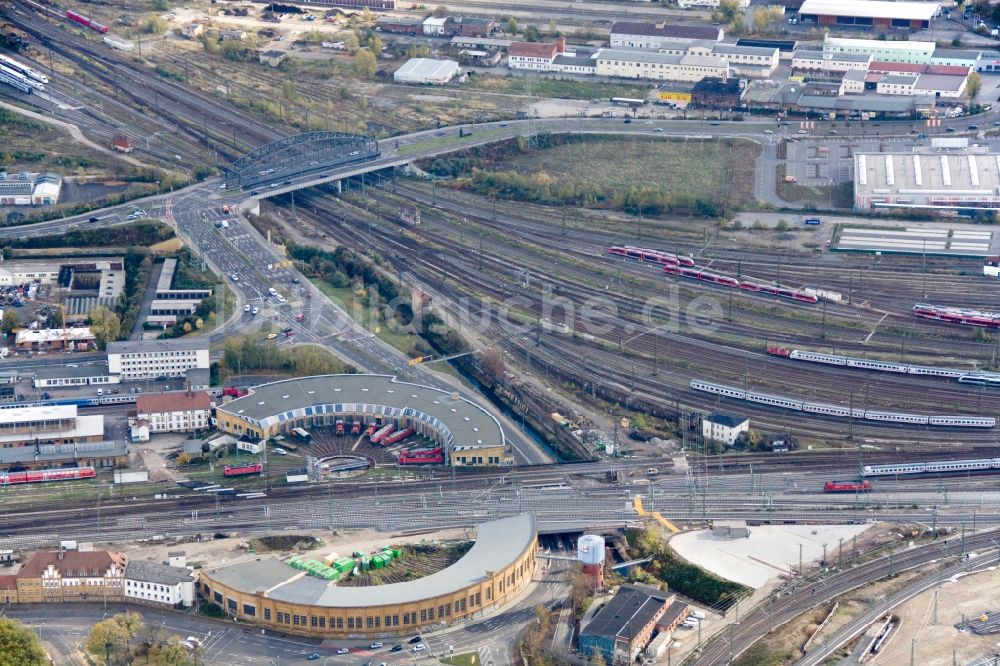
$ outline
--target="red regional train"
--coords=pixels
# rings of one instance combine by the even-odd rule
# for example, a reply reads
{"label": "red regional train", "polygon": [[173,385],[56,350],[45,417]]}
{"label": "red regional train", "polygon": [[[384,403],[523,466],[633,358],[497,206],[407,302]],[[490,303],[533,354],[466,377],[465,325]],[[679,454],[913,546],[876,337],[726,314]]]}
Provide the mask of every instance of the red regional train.
{"label": "red regional train", "polygon": [[641,261],[661,264],[666,265],[670,264],[688,266],[694,266],[695,262],[692,258],[682,255],[677,255],[672,253],[650,249],[638,248],[631,246],[613,246],[607,251],[611,254]]}
{"label": "red regional train", "polygon": [[80,467],[72,468],[37,470],[14,472],[0,472],[0,486],[6,485],[85,479],[97,477],[94,467]]}
{"label": "red regional train", "polygon": [[65,15],[68,19],[91,29],[99,33],[104,34],[109,31],[109,27],[82,15],[72,11],[66,11]]}
{"label": "red regional train", "polygon": [[748,280],[739,281],[735,278],[696,267],[683,267],[675,265],[665,264],[663,269],[666,273],[717,284],[731,288],[737,288],[757,293],[766,293],[806,303],[817,303],[819,299],[815,291],[804,289],[794,289],[776,285],[756,283]]}
{"label": "red regional train", "polygon": [[969,310],[958,308],[917,303],[913,309],[914,315],[921,318],[936,319],[944,322],[990,328],[1000,328],[1000,313],[987,311]]}

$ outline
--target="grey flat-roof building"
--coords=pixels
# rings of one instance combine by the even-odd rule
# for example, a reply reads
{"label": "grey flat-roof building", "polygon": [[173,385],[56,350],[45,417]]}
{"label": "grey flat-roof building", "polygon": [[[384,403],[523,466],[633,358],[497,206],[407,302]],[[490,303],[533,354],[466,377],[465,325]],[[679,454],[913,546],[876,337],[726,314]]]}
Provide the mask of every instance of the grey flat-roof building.
{"label": "grey flat-roof building", "polygon": [[917,208],[951,210],[962,208],[1000,208],[1000,154],[958,151],[946,153],[855,153],[855,208],[860,210],[878,208]]}
{"label": "grey flat-roof building", "polygon": [[118,377],[110,374],[107,361],[91,365],[72,365],[42,366],[34,369],[33,386],[37,388],[47,388],[77,386],[118,384]]}
{"label": "grey flat-roof building", "polygon": [[208,369],[210,365],[209,346],[208,338],[190,338],[108,342],[107,349],[109,371],[120,376],[123,381],[153,378],[160,376],[182,377],[187,370],[193,368]]}

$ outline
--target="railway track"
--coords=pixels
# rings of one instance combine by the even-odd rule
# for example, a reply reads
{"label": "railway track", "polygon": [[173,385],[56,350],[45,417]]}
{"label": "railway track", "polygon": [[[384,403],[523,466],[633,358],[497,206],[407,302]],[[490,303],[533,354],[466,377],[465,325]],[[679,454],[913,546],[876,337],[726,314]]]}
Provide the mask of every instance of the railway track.
{"label": "railway track", "polygon": [[[994,281],[975,276],[923,274],[919,263],[908,267],[911,271],[884,270],[879,272],[863,272],[859,266],[818,266],[813,255],[803,256],[800,264],[798,257],[765,254],[759,259],[756,253],[749,258],[742,248],[738,259],[717,259],[718,250],[705,251],[704,247],[676,244],[671,246],[696,257],[699,263],[726,274],[765,281],[817,286],[849,294],[857,293],[857,301],[878,301],[881,294],[892,294],[892,300],[881,307],[860,309],[836,305],[805,306],[803,312],[822,310],[823,323],[815,316],[797,326],[800,333],[823,339],[824,343],[862,350],[866,353],[895,355],[903,350],[913,354],[939,355],[941,342],[956,345],[963,351],[976,350],[979,356],[992,359],[992,345],[974,342],[974,334],[914,318],[911,310],[913,302],[934,296],[951,302],[958,293],[976,303],[991,303],[1000,297]],[[403,183],[392,188],[424,206],[451,211],[467,220],[473,218],[477,225],[541,246],[550,245],[559,228],[554,210],[548,209],[547,221],[536,221],[508,210],[498,222],[489,207],[477,206],[473,196],[457,195],[455,199],[426,192],[426,187]],[[575,228],[560,240],[560,251],[592,264],[601,256],[609,266],[606,248],[623,240],[621,232],[588,231]],[[849,336],[863,326],[870,330],[875,328],[885,312],[891,315],[889,326],[907,326],[904,335],[897,334],[880,349],[879,338],[863,343],[850,341]],[[763,337],[767,329],[751,330],[754,322],[768,323],[768,319],[738,307],[736,318],[745,332]],[[636,279],[648,279],[659,267],[620,261],[616,269]],[[761,303],[770,300],[761,295],[750,296],[741,291],[735,296],[738,303]],[[921,348],[921,336],[929,336],[939,347]],[[851,318],[852,329],[837,329],[841,318]],[[715,290],[725,298],[731,290]],[[978,266],[969,261],[969,269],[978,271]],[[628,241],[642,246],[642,238]],[[646,241],[647,245],[657,245],[656,241]],[[692,284],[684,280],[676,280],[680,284]]]}
{"label": "railway track", "polygon": [[63,25],[64,19],[55,12],[30,0],[15,0],[14,5],[22,11],[0,10],[0,15],[103,83],[171,123],[175,127],[184,129],[190,138],[227,157],[238,157],[238,152],[231,152],[229,136],[237,125],[248,148],[280,138],[283,133],[244,112],[216,100],[209,95],[169,81],[121,56],[101,44],[74,34]]}
{"label": "railway track", "polygon": [[[865,584],[948,557],[957,559],[960,555],[958,545],[934,543],[909,549],[856,565],[819,580],[804,582],[794,594],[778,597],[774,595],[748,612],[744,611],[739,622],[707,643],[697,654],[690,658],[689,663],[700,666],[713,666],[729,663],[762,637],[809,609]],[[964,537],[962,541],[965,551],[991,548],[1000,535],[1000,530],[993,529]]]}
{"label": "railway track", "polygon": [[[447,235],[430,234],[431,224],[420,224],[418,240],[408,238],[418,232],[410,228],[398,233],[386,230],[380,223],[377,233],[370,219],[343,209],[343,203],[336,216],[316,218],[316,224],[333,224],[342,228],[334,236],[358,238],[355,249],[372,248],[386,258],[408,257],[410,273],[419,274],[421,284],[444,295],[474,294],[497,302],[514,295],[502,286],[515,283],[513,264],[517,265],[524,249],[494,241],[491,248],[484,248],[482,259],[477,260],[471,247]],[[736,377],[743,377],[748,367],[747,357],[732,359],[731,350],[720,357],[717,346],[695,340],[669,339],[633,341],[626,363],[605,348],[614,346],[614,332],[588,345],[586,341],[576,340],[576,346],[588,348],[583,351],[584,358],[592,352],[594,362],[589,370],[578,365],[579,349],[572,359],[559,359],[564,350],[550,349],[559,336],[535,335],[536,348],[530,349],[511,336],[504,341],[516,348],[517,356],[528,366],[533,359],[555,368],[576,363],[570,378],[597,374],[596,383],[606,382],[658,398],[661,405],[677,402],[677,393],[687,392],[684,377],[674,377],[669,390],[675,392],[664,401],[663,381],[650,382],[631,373],[627,367],[631,361],[644,362],[647,372],[656,347],[679,354],[687,344],[690,350],[683,356],[704,363],[707,370],[725,368]],[[991,398],[982,392],[954,391],[955,386],[935,387],[925,384],[920,393],[929,405],[956,404],[960,399],[967,409],[983,408],[983,402]],[[893,397],[899,406],[905,406],[919,400],[905,384],[877,382],[879,400],[886,401]],[[760,357],[759,361],[783,382],[804,380],[793,368],[782,368],[779,372],[767,357]],[[597,289],[566,283],[558,292],[582,300],[600,293]],[[332,202],[321,198],[306,199],[303,212],[311,206],[317,209]],[[844,382],[843,376],[835,372],[820,377]],[[806,373],[810,379],[806,383],[813,392],[816,375]],[[601,371],[616,366],[617,370],[601,376]],[[631,315],[639,313],[639,306],[632,303]],[[700,407],[710,406],[712,401],[699,400]],[[536,304],[532,304],[533,313],[537,316],[541,313]],[[864,393],[858,381],[858,401]],[[685,396],[685,403],[690,405],[691,396]],[[521,289],[520,294],[528,296],[529,291]],[[842,392],[836,399],[843,400]]]}

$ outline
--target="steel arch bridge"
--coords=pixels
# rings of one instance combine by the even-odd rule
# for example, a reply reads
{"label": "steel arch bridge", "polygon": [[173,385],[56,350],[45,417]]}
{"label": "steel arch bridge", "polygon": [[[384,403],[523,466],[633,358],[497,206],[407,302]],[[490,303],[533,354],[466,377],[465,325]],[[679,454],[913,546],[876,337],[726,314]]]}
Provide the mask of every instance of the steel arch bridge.
{"label": "steel arch bridge", "polygon": [[224,168],[227,187],[251,188],[263,184],[279,184],[289,178],[313,173],[320,174],[331,168],[373,160],[379,157],[380,152],[377,140],[371,137],[337,132],[309,132],[283,138],[257,148]]}

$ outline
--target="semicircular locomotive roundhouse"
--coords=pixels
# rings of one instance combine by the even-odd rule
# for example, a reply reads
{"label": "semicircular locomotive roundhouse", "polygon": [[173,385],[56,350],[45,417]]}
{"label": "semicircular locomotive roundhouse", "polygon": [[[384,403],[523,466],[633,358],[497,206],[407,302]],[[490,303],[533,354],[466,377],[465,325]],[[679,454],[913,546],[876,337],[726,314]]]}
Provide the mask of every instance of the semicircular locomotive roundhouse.
{"label": "semicircular locomotive roundhouse", "polygon": [[534,515],[525,513],[478,525],[474,546],[457,562],[428,576],[411,581],[366,587],[338,586],[335,581],[312,576],[274,557],[261,557],[202,570],[198,590],[205,599],[221,606],[228,615],[242,621],[293,634],[333,637],[375,637],[411,633],[443,626],[502,606],[517,596],[532,580],[536,563],[537,535]]}
{"label": "semicircular locomotive roundhouse", "polygon": [[504,432],[498,420],[479,406],[455,393],[450,393],[428,386],[398,381],[391,375],[347,374],[343,375],[321,375],[285,380],[253,387],[248,395],[215,407],[216,427],[233,435],[264,439],[280,434],[290,435],[295,428],[334,427],[339,419],[349,426],[356,421],[379,426],[392,425],[397,429],[412,428],[415,433],[429,438],[442,447],[447,462],[461,466],[496,466],[513,464],[513,459]]}

